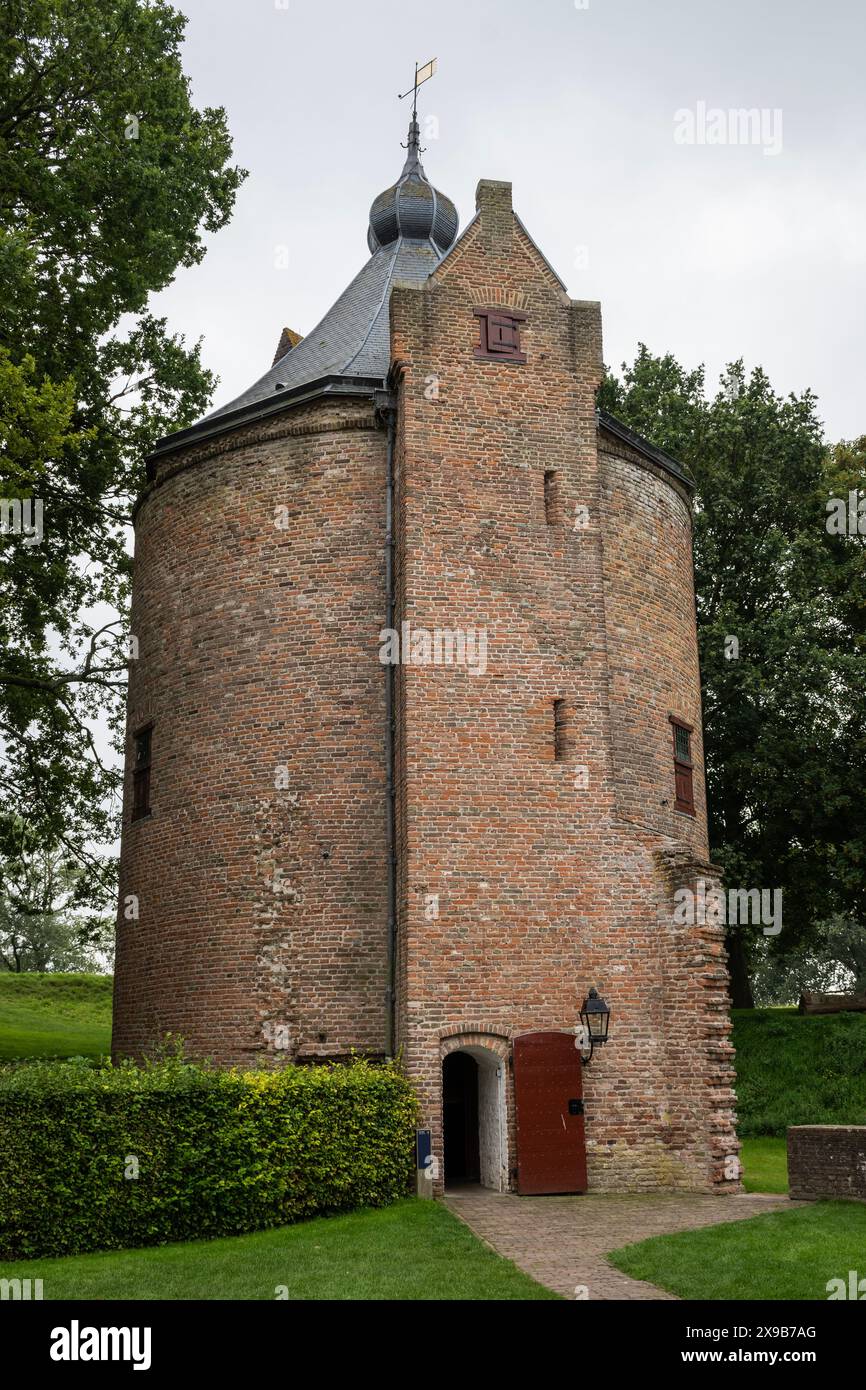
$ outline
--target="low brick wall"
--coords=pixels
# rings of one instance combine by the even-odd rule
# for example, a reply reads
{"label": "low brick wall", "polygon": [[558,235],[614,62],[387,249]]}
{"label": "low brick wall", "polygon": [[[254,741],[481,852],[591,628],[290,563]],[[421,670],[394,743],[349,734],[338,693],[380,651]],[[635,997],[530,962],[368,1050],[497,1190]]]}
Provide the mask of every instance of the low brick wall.
{"label": "low brick wall", "polygon": [[789,1190],[791,1199],[812,1200],[827,1198],[857,1198],[866,1200],[866,1126],[824,1125],[790,1127],[787,1132]]}

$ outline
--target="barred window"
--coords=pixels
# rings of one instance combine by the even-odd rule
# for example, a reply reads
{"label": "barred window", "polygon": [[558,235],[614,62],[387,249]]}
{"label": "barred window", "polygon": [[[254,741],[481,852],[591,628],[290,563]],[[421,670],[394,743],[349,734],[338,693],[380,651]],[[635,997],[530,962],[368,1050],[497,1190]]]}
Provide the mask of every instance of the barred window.
{"label": "barred window", "polygon": [[675,809],[688,814],[695,815],[693,784],[693,765],[691,753],[691,738],[693,727],[677,716],[669,715],[673,733],[674,773],[675,779]]}
{"label": "barred window", "polygon": [[150,786],[152,725],[148,725],[137,732],[134,737],[133,799],[132,810],[132,820],[136,820],[150,814]]}

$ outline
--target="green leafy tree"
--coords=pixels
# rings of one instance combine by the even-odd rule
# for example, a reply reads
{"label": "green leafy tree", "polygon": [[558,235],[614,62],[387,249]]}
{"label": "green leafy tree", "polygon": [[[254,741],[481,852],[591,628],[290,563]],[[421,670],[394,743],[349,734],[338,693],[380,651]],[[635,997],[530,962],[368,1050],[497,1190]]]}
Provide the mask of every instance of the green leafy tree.
{"label": "green leafy tree", "polygon": [[85,888],[83,871],[60,850],[47,848],[31,839],[23,825],[19,825],[20,838],[16,853],[9,859],[0,859],[0,968],[15,972],[100,970],[110,962],[112,954],[113,920],[81,905],[88,895]]}
{"label": "green leafy tree", "polygon": [[757,943],[753,954],[754,972],[753,980],[755,1000],[758,1005],[777,1005],[797,1003],[804,991],[837,992],[860,994],[866,993],[866,929],[859,923],[838,914],[828,921],[817,923],[807,939],[801,941],[785,952],[781,952],[769,943]]}
{"label": "green leafy tree", "polygon": [[[0,553],[0,735],[4,757],[0,781],[0,853],[9,853],[20,820],[47,845],[59,845],[88,873],[94,892],[106,892],[111,873],[96,847],[110,839],[116,817],[118,773],[100,760],[92,732],[97,719],[117,739],[130,650],[124,628],[129,569],[125,539],[131,501],[143,482],[142,461],[159,436],[191,423],[206,410],[215,382],[200,360],[200,344],[188,345],[147,310],[148,297],[204,256],[204,236],[227,223],[244,172],[231,164],[231,143],[222,108],[195,109],[178,52],[186,20],[164,0],[7,0],[0,16],[0,255],[0,387],[3,423],[0,498],[5,504]],[[16,524],[28,503],[34,513],[38,499],[44,515],[38,543]]]}
{"label": "green leafy tree", "polygon": [[[866,441],[827,450],[811,392],[781,398],[758,367],[747,376],[742,361],[729,365],[716,395],[708,397],[703,368],[688,372],[670,355],[655,357],[642,345],[634,363],[604,381],[599,403],[685,464],[696,479],[695,570],[703,696],[711,852],[733,886],[783,888],[783,931],[772,949],[788,951],[838,912],[866,922],[866,807],[862,793],[862,770],[866,748],[866,706],[864,537],[828,533],[826,503],[844,486],[866,488]],[[752,1005],[750,976],[754,937],[742,926],[727,931],[734,1003]]]}

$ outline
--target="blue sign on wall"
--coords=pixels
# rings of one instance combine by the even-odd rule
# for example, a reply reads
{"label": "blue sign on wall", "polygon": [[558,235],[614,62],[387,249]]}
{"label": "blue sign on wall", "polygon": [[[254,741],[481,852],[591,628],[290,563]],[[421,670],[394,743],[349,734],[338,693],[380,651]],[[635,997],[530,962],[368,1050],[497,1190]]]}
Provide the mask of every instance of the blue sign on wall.
{"label": "blue sign on wall", "polygon": [[429,1129],[418,1129],[416,1132],[416,1163],[419,1170],[424,1170],[429,1164],[432,1149],[431,1132]]}

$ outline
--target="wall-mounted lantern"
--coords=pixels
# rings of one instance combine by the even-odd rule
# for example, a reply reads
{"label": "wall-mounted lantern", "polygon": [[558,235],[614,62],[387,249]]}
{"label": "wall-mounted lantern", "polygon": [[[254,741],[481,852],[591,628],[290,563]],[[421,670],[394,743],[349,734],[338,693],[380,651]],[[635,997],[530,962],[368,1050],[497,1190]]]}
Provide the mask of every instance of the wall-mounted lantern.
{"label": "wall-mounted lantern", "polygon": [[584,1046],[589,1045],[589,1056],[583,1055],[582,1059],[585,1065],[591,1061],[596,1046],[601,1046],[607,1041],[610,1010],[604,999],[599,996],[597,991],[593,986],[583,1002],[580,1012]]}

